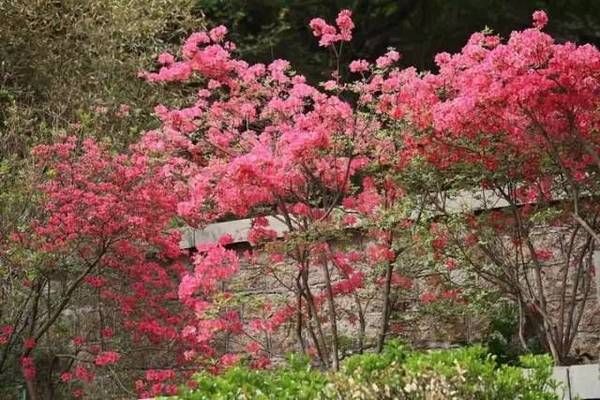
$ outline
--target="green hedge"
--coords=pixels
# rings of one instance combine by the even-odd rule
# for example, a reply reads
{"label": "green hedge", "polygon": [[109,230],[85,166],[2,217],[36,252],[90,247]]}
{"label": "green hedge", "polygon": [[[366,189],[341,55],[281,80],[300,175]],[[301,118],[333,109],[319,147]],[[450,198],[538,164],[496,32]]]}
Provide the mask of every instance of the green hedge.
{"label": "green hedge", "polygon": [[546,356],[522,356],[520,366],[497,365],[495,359],[482,347],[468,347],[457,349],[422,352],[412,351],[397,343],[391,343],[382,354],[366,354],[353,356],[345,360],[339,372],[324,372],[311,368],[307,359],[296,355],[289,358],[285,366],[273,370],[263,371],[252,370],[244,366],[238,366],[217,377],[203,372],[196,375],[197,389],[183,393],[178,399],[185,400],[240,400],[245,399],[268,400],[302,400],[307,399],[340,400],[344,399],[361,400],[390,400],[394,399],[429,400],[502,400],[511,399],[534,400],[546,400],[559,399],[555,393],[556,385],[551,379],[552,360]]}

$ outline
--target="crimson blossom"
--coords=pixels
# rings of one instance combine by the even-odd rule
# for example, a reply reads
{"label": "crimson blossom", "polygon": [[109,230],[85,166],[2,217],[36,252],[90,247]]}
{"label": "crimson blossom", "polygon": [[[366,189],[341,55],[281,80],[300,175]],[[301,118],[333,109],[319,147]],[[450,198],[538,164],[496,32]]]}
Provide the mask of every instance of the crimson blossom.
{"label": "crimson blossom", "polygon": [[[475,268],[477,274],[518,304],[520,312],[520,333],[527,320],[536,327],[535,334],[558,363],[567,363],[582,323],[596,272],[591,258],[599,242],[597,194],[599,186],[600,152],[600,51],[591,44],[558,43],[543,31],[549,19],[543,11],[535,11],[531,28],[515,32],[505,41],[490,32],[474,33],[458,54],[440,53],[435,60],[440,72],[419,74],[414,70],[406,70],[402,84],[391,103],[390,114],[406,124],[404,152],[408,157],[419,160],[432,170],[446,192],[437,198],[444,199],[453,188],[478,193],[479,202],[488,207],[507,206],[508,217],[501,213],[465,215],[461,230],[457,225],[442,228],[451,239],[445,243],[457,247],[465,262]],[[543,281],[556,273],[556,291]],[[447,214],[447,210],[440,200],[437,211]],[[558,298],[558,305],[551,305],[551,298]],[[558,265],[553,272],[547,264]],[[430,184],[431,192],[441,192]]]}
{"label": "crimson blossom", "polygon": [[[166,352],[168,356],[146,353],[142,359],[146,365],[158,368],[173,368],[185,363],[183,352],[191,347],[203,352],[202,344],[186,343],[179,333],[183,322],[194,317],[182,308],[177,300],[177,288],[186,267],[180,262],[179,233],[170,227],[181,194],[160,164],[142,154],[116,155],[91,140],[80,141],[70,136],[52,145],[39,146],[33,151],[39,168],[45,176],[38,185],[42,207],[28,230],[14,234],[14,241],[21,244],[21,253],[10,258],[14,278],[22,281],[22,287],[12,298],[14,308],[3,315],[10,323],[2,328],[2,346],[0,350],[0,370],[6,370],[18,356],[31,399],[46,392],[50,383],[46,377],[55,374],[74,392],[80,393],[94,378],[93,370],[119,369],[121,364],[140,360],[137,349],[151,346]],[[163,383],[163,388],[175,388],[172,381]],[[37,373],[38,362],[47,370]],[[27,268],[18,265],[29,261]]]}
{"label": "crimson blossom", "polygon": [[[328,81],[313,86],[285,60],[253,65],[236,57],[225,27],[194,33],[183,44],[180,55],[160,54],[158,71],[139,74],[151,84],[190,86],[196,90],[185,107],[155,106],[160,128],[146,132],[125,154],[114,154],[94,141],[71,138],[34,150],[43,179],[39,186],[42,207],[29,230],[13,235],[34,267],[13,270],[21,283],[13,310],[0,327],[0,372],[9,361],[18,365],[33,399],[37,391],[36,350],[53,348],[50,372],[79,397],[97,374],[120,368],[137,371],[130,376],[139,395],[172,394],[195,367],[217,372],[244,359],[257,368],[266,368],[280,349],[292,344],[324,367],[337,369],[343,353],[340,326],[357,338],[353,350],[362,351],[371,343],[380,350],[389,334],[390,319],[398,294],[415,291],[412,252],[418,227],[430,233],[431,261],[450,271],[470,265],[532,318],[542,317],[538,330],[558,362],[565,360],[576,336],[581,304],[579,293],[588,294],[593,270],[587,260],[595,240],[598,210],[590,200],[597,189],[600,55],[592,45],[557,44],[541,30],[548,20],[543,12],[534,13],[534,27],[512,34],[507,42],[486,32],[474,34],[460,53],[437,55],[438,73],[425,73],[397,67],[401,55],[392,48],[373,62],[352,59],[346,66],[341,57],[354,28],[350,10],[343,10],[332,25],[318,18],[309,23],[314,35],[337,59]],[[573,291],[564,290],[558,321],[553,321],[542,279],[543,264],[555,255],[530,240],[536,220],[528,203],[547,204],[566,199],[560,216],[576,222],[575,236],[584,231],[583,246],[573,244],[564,265],[577,265]],[[251,219],[247,252],[236,251],[230,236],[197,247],[189,258],[179,248],[179,222],[198,228],[229,219]],[[452,219],[443,200],[454,190],[492,190],[513,213],[508,223],[493,213],[467,214],[459,223]],[[423,303],[464,301],[461,290],[446,286],[439,293],[428,290],[412,295]],[[284,290],[249,302],[247,276],[254,271],[261,280]],[[509,258],[482,239],[491,232],[512,245]],[[376,332],[367,332],[366,313],[375,309],[381,316]],[[64,328],[69,332],[69,343],[60,342],[54,334]],[[84,313],[88,322],[79,328],[74,320]],[[561,274],[564,289],[572,275],[567,270]],[[356,248],[356,238],[366,238],[363,248]]]}
{"label": "crimson blossom", "polygon": [[[158,57],[162,67],[156,72],[144,72],[140,75],[154,83],[187,82],[199,87],[193,103],[183,108],[155,107],[163,127],[145,134],[139,145],[149,154],[170,154],[187,161],[189,196],[178,204],[178,214],[192,224],[202,225],[223,219],[252,218],[248,239],[255,251],[243,260],[222,242],[200,247],[194,261],[194,271],[184,277],[180,285],[179,296],[200,317],[185,328],[186,335],[207,342],[226,332],[250,338],[269,337],[280,327],[294,324],[297,348],[308,353],[314,351],[323,365],[337,368],[339,360],[338,324],[344,314],[361,321],[359,346],[362,350],[365,332],[364,307],[355,291],[365,287],[367,276],[371,283],[381,282],[380,268],[361,271],[360,264],[387,264],[385,304],[390,292],[393,264],[399,252],[391,249],[394,224],[383,231],[376,221],[398,204],[404,195],[391,175],[398,169],[397,149],[385,123],[392,120],[373,103],[390,101],[396,76],[390,72],[401,56],[391,49],[372,66],[373,78],[363,75],[362,84],[343,83],[341,67],[331,73],[332,79],[316,87],[294,71],[286,60],[276,60],[268,65],[247,63],[234,57],[235,44],[226,41],[225,28],[218,27],[208,32],[195,33],[182,45],[181,60],[167,53]],[[219,290],[217,283],[231,281],[243,264],[249,264],[264,271],[289,291],[291,299],[279,297],[277,308],[254,320],[244,321],[235,305],[235,293]],[[310,26],[321,46],[329,47],[338,58],[344,43],[350,40],[354,26],[349,10],[339,12],[335,27],[319,18],[312,20]],[[340,239],[357,224],[374,239],[368,253],[378,256],[366,258],[340,244]],[[245,344],[253,348],[255,357],[271,356],[270,345],[251,341]],[[357,306],[354,312],[344,308],[335,298],[346,296]],[[350,71],[357,72],[372,68],[366,61],[350,63]],[[285,226],[285,233],[279,232],[269,225],[267,216],[277,219]],[[386,335],[389,312],[386,308],[381,335],[381,346]],[[377,176],[365,177],[369,168],[380,168]],[[314,279],[323,279],[322,289],[313,284]],[[347,97],[361,97],[359,102],[349,101]],[[371,217],[371,223],[357,223],[365,218]]]}

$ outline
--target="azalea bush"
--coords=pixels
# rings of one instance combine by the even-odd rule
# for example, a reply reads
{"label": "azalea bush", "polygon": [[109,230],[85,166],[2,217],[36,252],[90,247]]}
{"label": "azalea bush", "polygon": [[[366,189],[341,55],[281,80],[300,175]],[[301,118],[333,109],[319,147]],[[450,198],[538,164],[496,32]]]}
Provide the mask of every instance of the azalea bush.
{"label": "azalea bush", "polygon": [[[407,301],[434,316],[451,307],[467,305],[482,283],[519,308],[521,338],[526,320],[557,363],[566,362],[583,318],[594,271],[590,256],[597,233],[597,210],[592,199],[597,188],[600,54],[594,46],[557,43],[542,31],[548,19],[542,11],[534,13],[534,27],[512,33],[507,42],[487,31],[474,34],[460,53],[437,55],[438,73],[399,68],[400,54],[392,48],[374,60],[344,60],[344,50],[356,29],[350,10],[342,10],[332,23],[316,17],[309,26],[318,43],[334,57],[329,80],[314,86],[284,59],[256,65],[239,58],[224,26],[192,34],[177,53],[163,52],[157,58],[159,69],[138,74],[158,91],[188,94],[154,108],[159,125],[120,153],[92,140],[64,137],[34,150],[38,174],[32,177],[40,206],[29,222],[1,241],[8,307],[0,316],[0,371],[21,377],[32,399],[40,392],[38,382],[51,381],[78,397],[91,392],[109,379],[130,395],[149,396],[172,394],[198,370],[206,371],[199,385],[233,394],[228,375],[247,383],[250,391],[284,387],[288,396],[307,396],[323,382],[314,371],[295,368],[263,374],[238,368],[225,372],[241,360],[254,369],[268,368],[283,351],[296,350],[322,369],[332,371],[333,395],[346,396],[340,359],[373,346],[380,353],[397,326],[393,320]],[[444,355],[408,356],[389,379],[403,379],[404,384],[392,386],[399,396],[434,385],[437,395],[479,396],[484,389],[468,374],[459,380]],[[179,227],[200,227],[230,219],[251,219],[246,251],[237,251],[229,234],[186,252],[179,248]],[[497,371],[478,349],[455,354],[490,381],[486,384],[501,396],[540,389],[509,368]],[[544,283],[546,263],[560,261],[559,312],[551,311],[549,290]],[[534,238],[541,223],[555,226],[562,254],[555,254]],[[276,290],[249,301],[247,271]],[[391,359],[389,355],[359,357],[374,371]],[[460,193],[473,197],[467,205],[452,203]],[[368,331],[367,314],[378,315],[376,328]],[[286,376],[316,384],[298,388]],[[505,212],[487,212],[499,204]],[[374,395],[361,385],[360,394]],[[206,374],[226,373],[215,379]]]}
{"label": "azalea bush", "polygon": [[[13,233],[12,242],[21,244],[3,258],[9,278],[21,280],[22,286],[7,286],[5,294],[11,294],[4,304],[8,306],[1,315],[9,324],[3,325],[0,334],[0,368],[7,368],[15,362],[28,382],[45,381],[38,371],[40,364],[77,395],[82,393],[82,385],[92,382],[97,371],[107,370],[124,361],[124,353],[134,354],[149,344],[160,350],[160,341],[171,341],[166,351],[173,363],[177,356],[177,325],[186,318],[174,301],[178,274],[185,268],[175,260],[179,256],[178,233],[165,229],[173,217],[178,194],[170,188],[169,179],[156,173],[152,161],[142,157],[115,156],[89,139],[81,143],[72,138],[63,143],[37,147],[35,151],[39,166],[51,179],[39,183],[38,189],[44,194],[45,208],[35,219],[29,230]],[[152,359],[157,353],[144,354]]]}
{"label": "azalea bush", "polygon": [[[188,177],[189,198],[179,204],[178,213],[191,224],[206,223],[224,218],[254,218],[247,240],[261,253],[247,254],[245,261],[272,274],[296,295],[279,303],[268,319],[257,317],[243,323],[231,301],[224,304],[217,299],[234,294],[217,290],[217,283],[228,280],[238,272],[241,257],[225,247],[230,239],[224,238],[218,243],[200,248],[195,260],[194,271],[184,276],[179,289],[179,299],[204,317],[192,322],[186,332],[207,342],[225,333],[249,333],[246,338],[268,336],[294,320],[298,349],[315,353],[323,364],[337,369],[339,357],[339,335],[337,327],[343,314],[334,298],[352,296],[368,279],[353,263],[388,264],[383,283],[388,294],[392,279],[392,265],[400,251],[393,251],[391,237],[396,227],[392,222],[389,229],[380,229],[387,211],[396,208],[393,218],[411,226],[399,201],[402,195],[389,172],[392,159],[382,157],[387,138],[379,140],[375,133],[382,122],[364,106],[363,112],[357,112],[338,93],[354,90],[341,83],[339,71],[334,71],[335,78],[325,83],[323,91],[308,84],[303,76],[294,73],[287,61],[277,60],[267,66],[260,64],[252,65],[231,56],[235,46],[225,40],[226,28],[219,28],[193,35],[183,46],[181,61],[167,53],[158,58],[164,65],[158,72],[143,74],[151,82],[196,81],[201,85],[196,102],[185,109],[173,109],[160,105],[156,110],[164,125],[161,130],[148,133],[140,143],[151,152],[182,154],[176,161],[185,164]],[[321,19],[312,20],[311,27],[321,46],[337,49],[350,40],[354,26],[348,10],[340,12],[334,27]],[[368,229],[375,240],[368,249],[369,259],[357,252],[335,245],[358,220],[359,213],[374,216]],[[352,179],[374,162],[380,164],[381,172],[376,183],[372,176],[363,178],[364,195]],[[250,340],[246,345],[259,362],[269,353],[265,343]],[[285,225],[284,241],[278,241],[278,235],[265,217],[273,215]],[[400,59],[393,49],[378,61],[383,71]],[[315,275],[324,279],[324,288],[318,291],[310,283]],[[375,282],[383,277],[376,272],[370,276]],[[389,312],[384,306],[383,319],[386,325]],[[362,307],[359,297],[354,297],[360,314]],[[387,328],[382,326],[383,337]]]}
{"label": "azalea bush", "polygon": [[[431,171],[425,180],[417,177],[412,184],[420,188],[429,186],[434,209],[444,217],[431,224],[430,229],[435,238],[431,247],[438,258],[460,265],[480,279],[498,288],[519,307],[521,342],[527,346],[523,331],[526,324],[533,325],[534,334],[558,363],[567,363],[581,323],[595,273],[591,255],[598,240],[597,207],[593,200],[598,188],[598,106],[600,54],[595,46],[557,43],[542,31],[549,20],[544,12],[535,12],[533,27],[520,32],[513,32],[505,43],[490,31],[474,34],[459,54],[440,53],[436,58],[440,72],[412,76],[399,92],[393,113],[411,125],[404,135],[407,151],[418,156]],[[467,202],[460,207],[448,203],[467,197]],[[556,290],[546,283],[546,279],[557,279]],[[479,213],[479,210],[503,207],[492,212]],[[558,307],[551,306],[551,297],[558,298]]]}

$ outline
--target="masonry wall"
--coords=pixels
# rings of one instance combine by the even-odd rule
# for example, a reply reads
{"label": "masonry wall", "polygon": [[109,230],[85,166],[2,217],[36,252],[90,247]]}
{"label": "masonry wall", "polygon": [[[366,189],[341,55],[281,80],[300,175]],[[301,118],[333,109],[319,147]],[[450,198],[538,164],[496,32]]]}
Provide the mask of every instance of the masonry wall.
{"label": "masonry wall", "polygon": [[[399,337],[418,347],[445,347],[481,341],[487,333],[488,323],[492,315],[474,314],[422,315],[419,295],[436,283],[434,274],[416,280],[412,288],[407,290],[403,289],[396,291],[390,330],[390,335]],[[256,318],[265,318],[294,297],[295,266],[283,263],[282,265],[273,265],[273,273],[265,274],[265,269],[246,264],[237,278],[227,284],[227,289],[238,293],[241,300],[240,307],[244,321]],[[359,328],[351,316],[356,313],[356,300],[362,304],[365,318],[365,335],[364,346],[366,350],[374,345],[381,320],[381,288],[371,286],[358,292],[358,299],[353,296],[343,296],[336,299],[336,307],[340,316],[338,324],[343,352],[349,354],[357,349]],[[600,336],[600,309],[596,294],[598,290],[596,280],[590,288],[577,337],[572,349],[573,360],[577,362],[588,362],[598,357]],[[252,249],[245,240],[250,224],[249,219],[212,225],[201,231],[188,231],[183,238],[182,247],[191,247],[198,244],[212,242],[225,233],[231,234],[235,241],[234,247],[241,253]],[[272,354],[278,355],[299,349],[292,320],[275,333],[267,333],[261,339]],[[564,263],[559,262],[548,263],[544,270],[544,285],[548,294],[549,310],[556,313],[560,306],[561,281]],[[549,229],[538,232],[536,239],[548,246],[559,246],[555,237],[558,231]],[[311,272],[311,287],[314,294],[324,290],[323,274],[318,268]],[[364,251],[365,244],[363,238],[355,236],[352,243],[343,243]],[[222,345],[230,351],[242,345],[231,338],[225,338]],[[273,219],[270,224],[281,232],[284,228],[282,224]],[[372,277],[374,272],[371,267],[363,266],[365,274]],[[323,327],[327,334],[330,328],[327,319],[323,317]],[[567,292],[572,289],[573,276],[568,276]],[[578,308],[582,299],[575,297],[574,303]],[[267,303],[272,305],[267,309],[263,306]],[[333,280],[342,278],[334,274]]]}

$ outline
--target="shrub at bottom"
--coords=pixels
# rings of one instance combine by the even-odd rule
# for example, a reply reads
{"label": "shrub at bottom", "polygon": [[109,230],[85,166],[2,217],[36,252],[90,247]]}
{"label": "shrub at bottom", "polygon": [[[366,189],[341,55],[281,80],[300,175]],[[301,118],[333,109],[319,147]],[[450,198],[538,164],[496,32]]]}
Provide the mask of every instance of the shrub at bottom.
{"label": "shrub at bottom", "polygon": [[285,366],[271,370],[253,370],[241,364],[218,376],[202,373],[195,376],[198,387],[179,396],[180,400],[271,400],[307,400],[311,399],[334,400],[390,400],[394,399],[427,400],[503,400],[510,399],[533,400],[553,400],[559,398],[555,393],[557,385],[551,378],[552,360],[547,356],[522,356],[519,366],[498,365],[494,357],[483,348],[476,346],[457,349],[422,352],[412,351],[397,343],[390,343],[382,354],[366,354],[353,356],[345,360],[339,372],[323,372],[310,366],[309,359],[295,355],[290,356]]}

